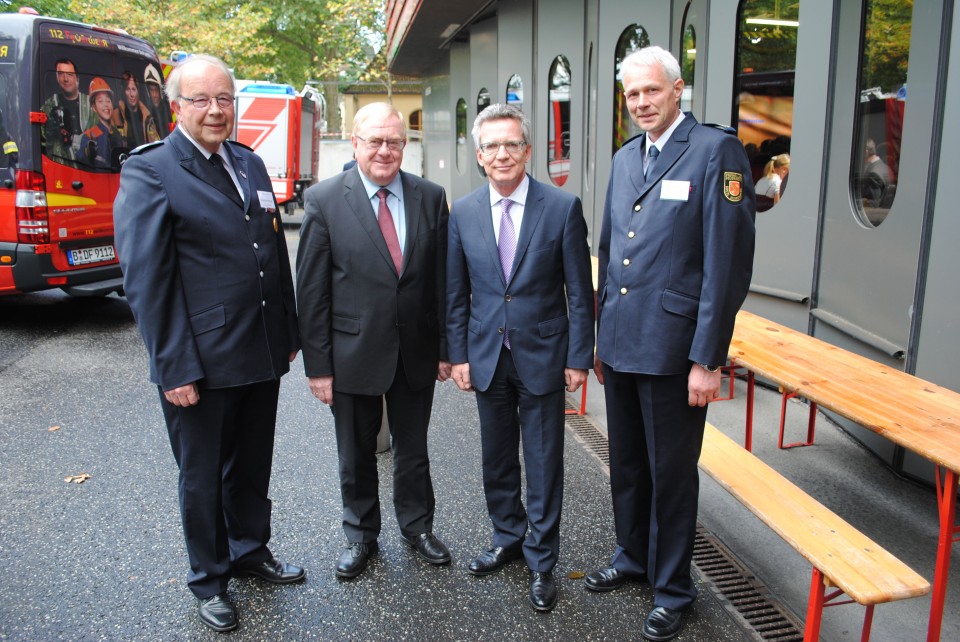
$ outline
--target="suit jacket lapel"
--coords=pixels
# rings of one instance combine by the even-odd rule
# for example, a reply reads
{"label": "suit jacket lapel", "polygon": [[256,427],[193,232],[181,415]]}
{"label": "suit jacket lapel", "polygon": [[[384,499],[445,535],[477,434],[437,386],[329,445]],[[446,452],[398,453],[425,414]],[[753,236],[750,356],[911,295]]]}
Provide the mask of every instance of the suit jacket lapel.
{"label": "suit jacket lapel", "polygon": [[364,185],[360,178],[359,172],[344,172],[345,199],[361,227],[367,234],[389,268],[391,272],[395,273],[394,264],[372,209],[371,202],[367,195]]}
{"label": "suit jacket lapel", "polygon": [[516,276],[517,270],[528,247],[535,231],[544,213],[544,196],[539,184],[530,177],[526,201],[524,205],[523,216],[517,243],[517,247],[511,272],[511,280]]}
{"label": "suit jacket lapel", "polygon": [[490,256],[491,264],[497,267],[496,271],[503,286],[506,288],[506,283],[500,262],[497,242],[492,220],[492,213],[490,201],[490,189],[488,185],[483,190],[478,190],[478,194],[476,205],[482,242],[484,246],[488,249]]}
{"label": "suit jacket lapel", "polygon": [[245,211],[249,210],[251,203],[251,190],[247,165],[247,158],[235,152],[233,148],[225,143],[225,147],[233,165],[233,168],[241,187],[242,193],[242,198]]}
{"label": "suit jacket lapel", "polygon": [[242,206],[243,204],[235,186],[227,181],[211,163],[204,157],[193,143],[176,128],[168,138],[180,157],[180,164],[184,169],[227,196],[238,205]]}
{"label": "suit jacket lapel", "polygon": [[689,112],[678,125],[663,148],[651,175],[647,176],[647,182],[650,187],[662,178],[685,152],[689,146],[689,133],[697,121]]}
{"label": "suit jacket lapel", "polygon": [[422,195],[417,186],[405,173],[401,172],[401,179],[403,188],[406,229],[405,245],[403,252],[402,272],[406,270],[410,257],[415,250],[415,246],[422,213]]}

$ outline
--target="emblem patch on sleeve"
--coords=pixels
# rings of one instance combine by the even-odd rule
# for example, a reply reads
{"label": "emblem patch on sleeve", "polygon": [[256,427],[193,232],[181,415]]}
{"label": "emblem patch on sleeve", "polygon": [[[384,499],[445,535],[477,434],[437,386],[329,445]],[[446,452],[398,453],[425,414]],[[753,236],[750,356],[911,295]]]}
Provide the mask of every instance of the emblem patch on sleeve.
{"label": "emblem patch on sleeve", "polygon": [[723,181],[723,193],[725,198],[732,203],[738,203],[743,199],[742,188],[743,174],[735,172],[724,172]]}

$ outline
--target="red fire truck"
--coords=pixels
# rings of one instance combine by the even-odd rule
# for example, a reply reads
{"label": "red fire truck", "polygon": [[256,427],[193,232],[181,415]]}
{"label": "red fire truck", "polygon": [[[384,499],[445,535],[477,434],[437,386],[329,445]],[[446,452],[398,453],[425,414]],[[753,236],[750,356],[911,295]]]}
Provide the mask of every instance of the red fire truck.
{"label": "red fire truck", "polygon": [[[113,240],[113,202],[119,186],[120,165],[132,147],[169,133],[169,110],[157,109],[155,95],[163,104],[158,58],[151,44],[123,33],[59,19],[27,14],[1,14],[0,19],[0,199],[0,295],[59,288],[76,295],[100,295],[122,291],[122,279]],[[117,120],[117,113],[127,113],[126,121]],[[132,119],[137,118],[143,125],[135,128]]]}
{"label": "red fire truck", "polygon": [[303,203],[303,193],[316,179],[320,130],[318,126],[322,119],[321,108],[318,92],[308,87],[298,94],[291,85],[244,81],[237,81],[237,119],[236,136],[238,141],[252,148],[264,160],[278,204],[284,204],[288,214]]}

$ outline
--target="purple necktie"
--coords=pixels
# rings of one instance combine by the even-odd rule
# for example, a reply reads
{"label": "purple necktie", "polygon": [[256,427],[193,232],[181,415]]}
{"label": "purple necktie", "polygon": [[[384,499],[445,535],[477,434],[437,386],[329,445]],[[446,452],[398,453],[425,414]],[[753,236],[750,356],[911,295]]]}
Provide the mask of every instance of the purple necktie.
{"label": "purple necktie", "polygon": [[399,276],[402,265],[402,254],[392,215],[387,205],[387,197],[390,193],[386,188],[382,188],[376,193],[379,198],[378,215],[378,224],[382,233],[396,270]]}
{"label": "purple necktie", "polygon": [[[512,265],[514,261],[517,241],[515,227],[509,211],[512,204],[511,200],[504,198],[500,200],[501,214],[499,234],[498,252],[505,281],[509,285],[511,277]],[[504,335],[504,345],[509,349],[510,345],[508,332],[505,328]]]}

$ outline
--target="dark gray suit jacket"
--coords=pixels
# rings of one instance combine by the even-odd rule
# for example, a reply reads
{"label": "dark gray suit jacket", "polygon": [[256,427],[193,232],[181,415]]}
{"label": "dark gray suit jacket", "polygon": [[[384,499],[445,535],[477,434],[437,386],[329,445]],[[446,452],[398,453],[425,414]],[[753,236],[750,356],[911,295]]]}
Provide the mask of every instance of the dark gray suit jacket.
{"label": "dark gray suit jacket", "polygon": [[343,172],[308,189],[305,194],[305,213],[297,259],[297,296],[306,376],[334,376],[334,390],[356,395],[382,395],[392,385],[398,358],[401,354],[409,387],[419,390],[436,382],[438,361],[447,359],[444,300],[448,207],[442,187],[401,171],[406,221],[406,236],[401,273],[398,277],[358,171]]}

